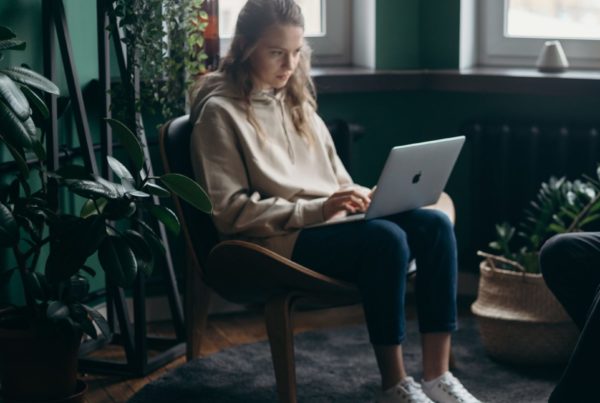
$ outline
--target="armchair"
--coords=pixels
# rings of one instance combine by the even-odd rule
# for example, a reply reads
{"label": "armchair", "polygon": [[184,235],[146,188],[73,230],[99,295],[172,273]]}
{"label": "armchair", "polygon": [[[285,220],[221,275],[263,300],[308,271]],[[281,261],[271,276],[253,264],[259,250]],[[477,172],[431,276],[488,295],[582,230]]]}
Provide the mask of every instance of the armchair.
{"label": "armchair", "polygon": [[[185,281],[185,306],[187,341],[187,359],[198,358],[203,333],[206,323],[209,304],[209,288],[229,301],[243,304],[258,303],[265,305],[265,319],[275,373],[279,401],[292,403],[296,401],[296,383],[293,340],[292,312],[298,305],[306,303],[313,307],[331,307],[360,303],[359,291],[352,284],[323,275],[298,264],[256,244],[236,240],[219,242],[216,230],[209,216],[194,209],[183,201],[175,198],[175,208],[180,219],[185,239],[187,267]],[[193,177],[193,172],[189,154],[189,148],[192,126],[187,116],[182,116],[168,122],[160,129],[160,149],[165,171],[184,174]],[[450,198],[444,193],[436,206],[448,214],[454,222],[454,207]]]}

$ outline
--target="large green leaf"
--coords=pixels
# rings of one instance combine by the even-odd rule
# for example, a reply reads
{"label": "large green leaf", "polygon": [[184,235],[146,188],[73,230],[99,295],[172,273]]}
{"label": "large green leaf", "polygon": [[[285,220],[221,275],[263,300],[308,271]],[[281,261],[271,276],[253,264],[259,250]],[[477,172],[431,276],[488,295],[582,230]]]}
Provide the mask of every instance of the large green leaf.
{"label": "large green leaf", "polygon": [[102,213],[102,212],[107,204],[107,199],[103,198],[96,199],[88,199],[84,204],[81,209],[80,213],[80,217],[85,218]]}
{"label": "large green leaf", "polygon": [[103,184],[96,181],[84,180],[66,180],[65,182],[69,188],[73,193],[77,194],[86,198],[96,198],[103,197],[109,199],[116,199],[120,197],[119,193],[113,188],[108,187]]}
{"label": "large green leaf", "polygon": [[104,317],[98,312],[94,309],[83,305],[84,308],[88,313],[92,319],[98,326],[101,332],[106,339],[110,340],[112,334],[110,330],[110,326]]}
{"label": "large green leaf", "polygon": [[50,282],[68,279],[80,270],[89,256],[93,254],[99,247],[102,242],[107,235],[106,231],[104,218],[97,216],[93,216],[85,219],[77,219],[56,224],[51,230],[55,238],[50,244],[50,253],[46,262],[46,276]]}
{"label": "large green leaf", "polygon": [[19,239],[19,233],[17,223],[11,211],[7,206],[0,202],[0,247],[6,247],[15,245]]}
{"label": "large green leaf", "polygon": [[124,148],[131,159],[134,166],[134,171],[137,172],[142,169],[144,162],[144,152],[141,144],[133,132],[120,121],[113,119],[105,119],[110,125],[114,133],[119,139]]}
{"label": "large green leaf", "polygon": [[579,228],[581,228],[600,219],[600,214],[592,214],[594,215],[590,215],[583,219],[581,221],[579,224]]}
{"label": "large green leaf", "polygon": [[17,164],[19,170],[24,180],[28,179],[30,171],[24,155],[23,151],[16,148],[12,145],[8,143],[2,138],[2,140],[7,147],[10,153]]}
{"label": "large green leaf", "polygon": [[36,137],[37,132],[35,124],[32,118],[32,117],[27,118],[23,123],[30,136],[32,140]]}
{"label": "large green leaf", "polygon": [[151,195],[145,192],[134,189],[126,191],[126,194],[134,197],[141,198],[147,198],[151,197]]}
{"label": "large green leaf", "polygon": [[67,318],[69,315],[69,309],[67,305],[60,301],[52,301],[48,306],[46,311],[47,317],[55,320]]}
{"label": "large green leaf", "polygon": [[171,194],[168,190],[154,183],[148,182],[147,182],[142,189],[144,191],[152,195],[155,195],[159,197],[169,197]]}
{"label": "large green leaf", "polygon": [[153,268],[154,258],[152,251],[150,247],[144,238],[141,234],[135,231],[131,230],[127,230],[124,234],[124,238],[128,243],[137,259],[138,268],[143,271],[146,276],[150,276],[152,272]]}
{"label": "large green leaf", "polygon": [[15,115],[11,108],[2,100],[0,98],[0,132],[7,142],[11,143],[14,147],[21,147],[26,149],[30,149],[32,145],[32,140],[31,138],[32,134],[29,127]]}
{"label": "large green leaf", "polygon": [[174,212],[165,207],[153,205],[148,210],[167,227],[166,228],[175,234],[179,234],[180,228],[180,224],[178,219]]}
{"label": "large green leaf", "polygon": [[13,80],[18,82],[54,95],[60,95],[60,90],[54,83],[43,76],[29,69],[22,67],[12,67],[12,68],[0,70],[3,73],[7,75]]}
{"label": "large green leaf", "polygon": [[31,104],[39,113],[43,119],[47,119],[49,116],[49,111],[44,101],[33,91],[28,87],[23,84],[20,88],[23,93],[29,101],[31,107]]}
{"label": "large green leaf", "polygon": [[96,175],[97,176],[94,176],[95,181],[101,184],[115,193],[117,198],[121,198],[126,195],[127,189],[127,188],[121,184],[109,181],[100,176]]}
{"label": "large green leaf", "polygon": [[94,254],[98,249],[103,239],[107,236],[106,229],[106,222],[104,218],[99,216],[96,216],[85,219],[82,230],[85,234],[81,236],[81,240],[75,244],[82,249],[87,256]]}
{"label": "large green leaf", "polygon": [[160,177],[161,182],[178,196],[196,208],[208,214],[212,213],[212,205],[208,196],[201,186],[193,180],[184,175],[171,173],[169,174],[165,174]]}
{"label": "large green leaf", "polygon": [[143,221],[139,220],[134,220],[140,227],[143,231],[146,236],[145,239],[151,243],[153,252],[155,257],[156,258],[160,257],[164,255],[166,251],[164,246],[161,240],[157,236],[153,229],[147,224]]}
{"label": "large green leaf", "polygon": [[0,40],[0,51],[5,50],[11,49],[16,50],[23,50],[26,48],[26,44],[24,41],[17,39],[8,39],[6,40]]}
{"label": "large green leaf", "polygon": [[45,161],[46,159],[46,154],[44,146],[40,140],[40,139],[36,136],[32,138],[32,149],[39,161]]}
{"label": "large green leaf", "polygon": [[114,200],[109,200],[103,210],[103,214],[108,218],[113,220],[117,220],[125,218],[130,217],[135,213],[137,209],[136,204],[132,201],[128,199],[118,199]]}
{"label": "large green leaf", "polygon": [[0,40],[4,40],[16,38],[16,34],[9,28],[4,26],[0,26]]}
{"label": "large green leaf", "polygon": [[70,304],[69,307],[71,315],[71,319],[79,325],[84,333],[88,335],[94,339],[97,339],[97,332],[93,322],[84,306],[79,303],[75,304]]}
{"label": "large green leaf", "polygon": [[78,301],[81,301],[88,295],[90,287],[89,281],[85,277],[78,275],[73,275],[69,280],[71,297]]}
{"label": "large green leaf", "polygon": [[134,253],[125,240],[119,236],[115,235],[110,235],[105,238],[100,247],[98,253],[98,257],[103,268],[106,273],[108,278],[112,280],[115,284],[122,287],[129,287],[133,282],[137,273],[137,262]]}
{"label": "large green leaf", "polygon": [[26,120],[30,116],[31,112],[28,100],[26,97],[16,84],[7,75],[0,73],[0,95],[11,108],[17,117],[22,121]]}
{"label": "large green leaf", "polygon": [[120,161],[115,158],[111,156],[107,156],[107,160],[111,170],[120,178],[131,182],[135,181],[132,175],[126,167]]}

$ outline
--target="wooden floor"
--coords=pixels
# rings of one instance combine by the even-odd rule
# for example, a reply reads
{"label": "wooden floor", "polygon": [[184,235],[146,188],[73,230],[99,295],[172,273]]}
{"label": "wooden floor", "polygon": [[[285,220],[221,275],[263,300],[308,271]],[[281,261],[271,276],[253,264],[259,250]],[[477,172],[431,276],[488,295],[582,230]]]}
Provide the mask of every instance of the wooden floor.
{"label": "wooden floor", "polygon": [[[259,341],[267,339],[266,330],[262,314],[250,312],[250,313],[222,315],[210,318],[205,338],[202,348],[202,355],[209,355],[230,347]],[[171,370],[185,363],[183,356],[164,367],[142,378],[133,378],[125,379],[113,376],[106,376],[87,374],[81,374],[81,378],[88,384],[87,403],[104,403],[125,402],[146,384],[156,379]],[[365,322],[360,305],[326,310],[297,312],[294,317],[294,328],[296,333],[311,330]],[[108,347],[97,353],[101,357],[113,359],[124,355],[121,349]],[[155,325],[153,331],[161,335],[172,333],[170,329]]]}

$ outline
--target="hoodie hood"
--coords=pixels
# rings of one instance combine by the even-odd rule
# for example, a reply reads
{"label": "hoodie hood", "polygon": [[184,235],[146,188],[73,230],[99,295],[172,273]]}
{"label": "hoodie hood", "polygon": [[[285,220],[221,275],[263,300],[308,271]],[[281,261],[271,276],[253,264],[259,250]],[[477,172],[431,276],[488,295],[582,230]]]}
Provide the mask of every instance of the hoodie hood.
{"label": "hoodie hood", "polygon": [[236,99],[241,99],[241,95],[225,78],[222,72],[213,72],[205,75],[198,80],[200,80],[192,91],[192,106],[190,114],[190,120],[194,123],[196,121],[206,102],[210,97],[219,96]]}
{"label": "hoodie hood", "polygon": [[[228,98],[239,101],[243,99],[243,95],[226,77],[223,72],[215,72],[204,75],[201,79],[198,84],[192,91],[191,99],[193,100],[190,115],[190,120],[195,123],[208,99],[216,96]],[[251,94],[251,103],[259,103],[268,104],[276,100],[282,100],[284,91],[280,91],[276,94],[258,91]]]}

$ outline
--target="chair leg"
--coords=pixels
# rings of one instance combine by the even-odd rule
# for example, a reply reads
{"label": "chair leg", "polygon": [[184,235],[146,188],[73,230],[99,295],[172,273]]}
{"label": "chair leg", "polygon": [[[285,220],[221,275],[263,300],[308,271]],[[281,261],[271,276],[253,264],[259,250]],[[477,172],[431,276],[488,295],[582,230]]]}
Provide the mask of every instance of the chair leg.
{"label": "chair leg", "polygon": [[293,307],[292,302],[293,299],[291,295],[284,295],[271,298],[267,303],[265,309],[266,323],[276,380],[278,397],[280,403],[296,403],[297,399],[296,390],[296,381],[292,323],[291,316]]}
{"label": "chair leg", "polygon": [[186,359],[189,361],[200,356],[202,337],[206,327],[208,312],[210,304],[210,290],[204,283],[201,278],[200,268],[195,265],[192,258],[187,255],[185,305],[186,333]]}

